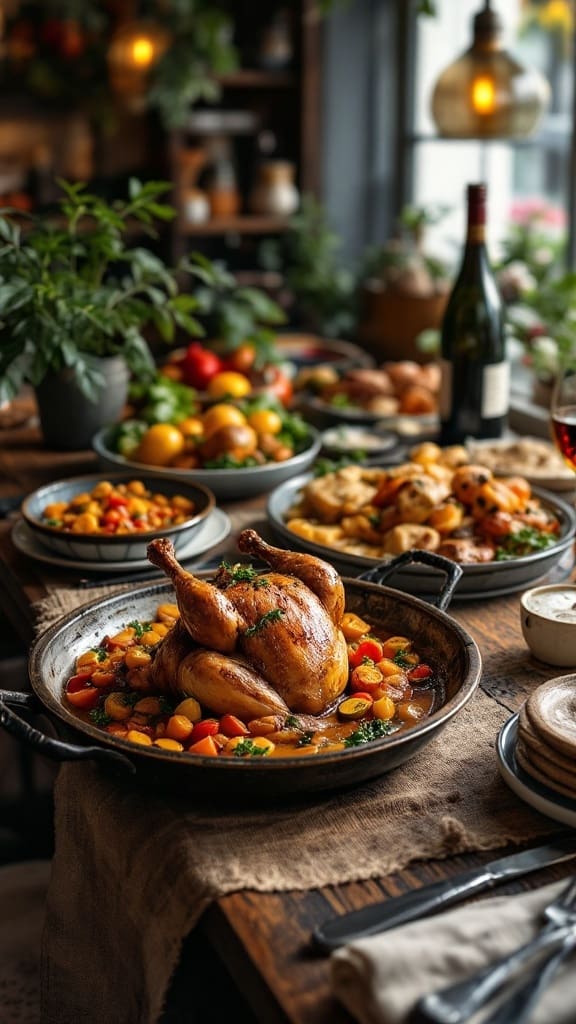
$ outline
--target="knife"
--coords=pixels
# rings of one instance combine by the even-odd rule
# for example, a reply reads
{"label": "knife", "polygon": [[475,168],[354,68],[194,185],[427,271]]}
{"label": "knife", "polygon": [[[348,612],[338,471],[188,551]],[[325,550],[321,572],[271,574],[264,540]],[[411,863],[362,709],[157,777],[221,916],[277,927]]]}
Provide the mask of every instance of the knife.
{"label": "knife", "polygon": [[349,913],[325,922],[314,930],[313,939],[316,945],[327,952],[353,940],[375,934],[441,910],[469,896],[494,887],[498,883],[516,878],[548,865],[558,864],[576,856],[576,832],[571,832],[548,844],[499,859],[454,877]]}

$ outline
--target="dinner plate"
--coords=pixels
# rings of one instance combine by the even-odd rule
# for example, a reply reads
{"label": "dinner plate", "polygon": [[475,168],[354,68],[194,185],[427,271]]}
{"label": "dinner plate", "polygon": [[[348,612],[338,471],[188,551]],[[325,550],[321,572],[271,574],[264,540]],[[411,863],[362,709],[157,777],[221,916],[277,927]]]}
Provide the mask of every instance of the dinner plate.
{"label": "dinner plate", "polygon": [[338,425],[354,425],[391,431],[407,441],[414,443],[420,440],[436,437],[439,429],[439,420],[436,414],[419,415],[415,414],[397,413],[386,415],[370,412],[355,406],[338,406],[325,401],[315,396],[307,396],[302,399],[302,410],[307,419],[309,418],[321,428]]}
{"label": "dinner plate", "polygon": [[[14,525],[11,536],[15,547],[22,553],[36,560],[66,569],[79,569],[84,571],[112,573],[152,568],[148,559],[99,562],[78,560],[61,556],[43,546],[21,518]],[[187,544],[178,551],[178,560],[183,562],[204,554],[227,537],[231,529],[231,523],[227,514],[219,508],[215,508]]]}
{"label": "dinner plate", "polygon": [[[539,486],[554,492],[576,492],[576,473],[568,468],[552,444],[541,438],[526,437],[512,439],[492,440],[488,441],[476,440],[468,442],[466,446],[472,461],[488,466],[495,474],[509,476],[520,475],[532,485]],[[551,468],[545,465],[535,466],[530,462],[531,447],[543,458],[548,454]],[[526,450],[526,459],[522,456]],[[488,452],[488,458],[483,454]]]}
{"label": "dinner plate", "polygon": [[[558,567],[560,575],[554,581],[565,578],[573,564],[573,541],[576,530],[576,514],[573,508],[556,495],[534,486],[533,494],[560,519],[562,533],[558,541],[549,548],[517,559],[462,565],[463,572],[455,591],[454,600],[495,597],[513,593],[532,585]],[[380,564],[390,560],[349,553],[324,545],[306,540],[289,530],[285,521],[286,513],[297,502],[301,489],[313,478],[311,474],[305,474],[282,484],[270,494],[267,504],[267,515],[271,528],[283,546],[314,554],[332,563],[342,575],[358,576]],[[387,581],[387,585],[406,592],[426,597],[439,591],[445,576],[436,569],[420,565],[411,565],[398,570]]]}
{"label": "dinner plate", "polygon": [[518,729],[518,714],[514,714],[505,724],[500,731],[497,742],[497,752],[499,769],[505,783],[522,799],[542,814],[576,828],[576,801],[562,795],[535,780],[518,765],[515,755]]}

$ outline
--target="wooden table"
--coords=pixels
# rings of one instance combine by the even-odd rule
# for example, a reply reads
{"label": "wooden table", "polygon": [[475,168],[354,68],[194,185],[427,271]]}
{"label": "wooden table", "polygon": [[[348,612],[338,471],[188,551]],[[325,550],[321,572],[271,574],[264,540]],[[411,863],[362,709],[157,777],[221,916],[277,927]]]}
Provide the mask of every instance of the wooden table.
{"label": "wooden table", "polygon": [[[234,1019],[297,1024],[343,1024],[350,1019],[329,993],[327,960],[313,955],[308,945],[312,927],[335,913],[354,909],[424,883],[448,877],[472,865],[485,862],[495,855],[475,854],[412,866],[388,878],[324,888],[316,891],[275,894],[244,892],[223,897],[205,914],[197,930],[205,946],[206,939],[219,954],[247,1002],[248,1016]],[[484,664],[482,687],[510,712],[517,710],[536,682],[554,676],[554,670],[530,660],[521,637],[517,595],[488,600],[455,604],[450,613],[476,638],[482,652]],[[97,470],[95,457],[91,452],[57,453],[43,449],[36,427],[26,424],[0,429],[0,497],[25,493],[50,480]],[[10,541],[11,521],[0,521],[0,606],[26,645],[32,640],[34,629],[33,603],[46,595],[46,582],[70,581],[70,574],[57,574],[19,554]],[[569,865],[537,873],[514,888],[534,886],[571,873]],[[253,500],[255,518],[263,512],[264,498]],[[223,506],[233,515],[242,506]]]}

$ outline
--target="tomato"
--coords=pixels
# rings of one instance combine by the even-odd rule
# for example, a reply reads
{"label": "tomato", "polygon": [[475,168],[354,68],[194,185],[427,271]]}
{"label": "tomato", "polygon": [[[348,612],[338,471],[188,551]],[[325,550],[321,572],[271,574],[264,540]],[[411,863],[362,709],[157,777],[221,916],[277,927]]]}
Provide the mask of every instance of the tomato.
{"label": "tomato", "polygon": [[185,443],[184,436],[176,426],[166,423],[157,423],[150,427],[143,436],[133,456],[136,461],[155,466],[167,466],[171,460],[181,454]]}
{"label": "tomato", "polygon": [[369,638],[359,642],[357,646],[349,646],[348,653],[349,663],[352,668],[359,666],[367,659],[376,663],[382,659],[383,655],[383,649],[381,643],[375,639]]}
{"label": "tomato", "polygon": [[383,678],[382,674],[376,666],[371,662],[366,662],[353,669],[350,682],[352,691],[366,692],[370,693],[376,690],[383,682]]}
{"label": "tomato", "polygon": [[201,391],[205,390],[210,380],[222,370],[222,360],[213,352],[197,342],[193,342],[187,348],[182,365],[183,379],[189,385]]}
{"label": "tomato", "polygon": [[409,681],[416,683],[422,682],[430,678],[433,673],[432,668],[428,665],[422,663],[409,670],[407,674]]}
{"label": "tomato", "polygon": [[220,720],[219,727],[219,731],[227,737],[245,736],[249,734],[249,730],[243,722],[235,716],[231,714],[225,714]]}
{"label": "tomato", "polygon": [[282,419],[277,411],[270,409],[258,409],[248,415],[248,424],[260,435],[264,434],[277,435],[282,429]]}
{"label": "tomato", "polygon": [[219,403],[210,406],[202,416],[202,421],[204,437],[208,438],[217,431],[224,427],[233,426],[242,426],[246,425],[247,421],[245,414],[237,407],[228,403]]}
{"label": "tomato", "polygon": [[109,495],[107,502],[108,509],[117,509],[128,504],[128,500],[125,496],[118,494],[113,493]]}
{"label": "tomato", "polygon": [[89,684],[90,679],[90,675],[84,673],[72,676],[68,681],[66,688],[66,698],[69,703],[75,707],[82,710],[91,710],[97,705],[99,698],[99,690]]}
{"label": "tomato", "polygon": [[252,387],[250,380],[244,375],[240,373],[232,371],[221,371],[212,376],[207,385],[206,389],[209,395],[214,398],[223,398],[227,397],[236,398],[242,398],[250,394]]}
{"label": "tomato", "polygon": [[254,364],[256,356],[256,350],[253,344],[246,342],[240,345],[225,358],[224,367],[227,370],[232,370],[244,374],[248,373],[252,368]]}
{"label": "tomato", "polygon": [[193,744],[207,737],[216,735],[219,731],[219,723],[217,719],[208,718],[195,723],[190,738]]}

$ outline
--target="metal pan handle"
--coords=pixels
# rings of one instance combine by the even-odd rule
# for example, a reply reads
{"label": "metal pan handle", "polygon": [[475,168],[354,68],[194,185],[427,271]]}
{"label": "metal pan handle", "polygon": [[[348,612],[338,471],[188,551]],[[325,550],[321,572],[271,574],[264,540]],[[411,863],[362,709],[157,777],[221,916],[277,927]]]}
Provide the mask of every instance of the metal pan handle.
{"label": "metal pan handle", "polygon": [[400,568],[413,563],[421,563],[437,569],[444,573],[446,578],[436,598],[429,603],[443,611],[447,609],[453,596],[456,586],[462,575],[463,571],[459,564],[434,552],[418,549],[412,549],[397,556],[389,562],[383,563],[367,570],[358,577],[361,580],[382,584]]}
{"label": "metal pan handle", "polygon": [[136,769],[130,760],[122,754],[104,747],[84,746],[73,744],[52,738],[39,731],[9,709],[8,704],[15,704],[31,707],[35,704],[34,695],[30,694],[0,690],[0,726],[19,741],[31,747],[39,753],[55,761],[93,760],[134,775]]}

